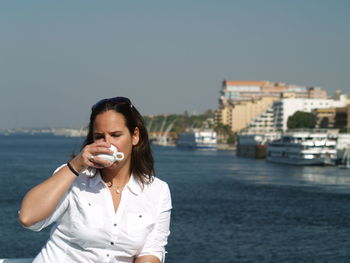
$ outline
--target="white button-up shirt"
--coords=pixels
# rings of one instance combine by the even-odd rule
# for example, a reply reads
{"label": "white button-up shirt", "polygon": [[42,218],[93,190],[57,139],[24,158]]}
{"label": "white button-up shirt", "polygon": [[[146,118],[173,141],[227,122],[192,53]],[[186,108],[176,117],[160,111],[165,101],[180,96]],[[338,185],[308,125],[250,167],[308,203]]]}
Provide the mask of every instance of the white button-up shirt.
{"label": "white button-up shirt", "polygon": [[89,169],[80,174],[66,193],[51,216],[44,220],[28,228],[37,232],[54,222],[49,239],[35,259],[34,263],[105,262],[132,262],[136,257],[146,255],[154,255],[164,262],[165,252],[165,247],[169,233],[170,213],[172,207],[170,192],[167,184],[156,177],[152,183],[141,185],[135,176],[131,176],[129,181],[123,190],[119,206],[117,212],[115,213],[112,197],[110,191],[102,179],[98,170]]}

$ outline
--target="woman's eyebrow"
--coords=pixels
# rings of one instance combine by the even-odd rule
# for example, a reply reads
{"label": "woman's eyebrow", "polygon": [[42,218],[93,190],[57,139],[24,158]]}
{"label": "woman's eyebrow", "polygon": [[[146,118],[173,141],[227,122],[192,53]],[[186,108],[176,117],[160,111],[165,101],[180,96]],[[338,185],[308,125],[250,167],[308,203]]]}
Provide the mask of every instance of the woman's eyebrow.
{"label": "woman's eyebrow", "polygon": [[[117,133],[121,133],[124,131],[119,130],[107,132],[109,134]],[[104,132],[95,132],[92,134],[104,134]]]}

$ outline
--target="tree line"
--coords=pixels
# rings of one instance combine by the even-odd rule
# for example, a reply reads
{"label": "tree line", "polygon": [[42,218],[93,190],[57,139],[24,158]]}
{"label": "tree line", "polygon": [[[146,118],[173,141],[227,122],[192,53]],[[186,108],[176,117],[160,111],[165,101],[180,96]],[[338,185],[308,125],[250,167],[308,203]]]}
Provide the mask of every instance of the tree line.
{"label": "tree line", "polygon": [[214,119],[214,111],[208,110],[202,114],[196,115],[190,114],[186,111],[182,114],[162,114],[150,116],[143,116],[146,126],[149,132],[159,132],[163,133],[167,131],[167,132],[174,133],[178,136],[181,133],[193,129],[212,129],[216,131],[218,135],[218,141],[224,143],[235,143],[235,136],[231,130],[231,126],[218,123],[220,124],[215,124]]}
{"label": "tree line", "polygon": [[[288,129],[292,130],[293,129],[312,129],[316,128],[317,120],[315,115],[311,112],[296,111],[293,115],[289,117],[287,121],[287,125]],[[335,128],[333,127],[329,127],[330,122],[328,118],[324,117],[319,123],[317,128],[322,128],[326,129],[329,128]],[[339,127],[339,132],[343,133],[347,132],[348,129],[345,127],[341,127],[340,129]]]}

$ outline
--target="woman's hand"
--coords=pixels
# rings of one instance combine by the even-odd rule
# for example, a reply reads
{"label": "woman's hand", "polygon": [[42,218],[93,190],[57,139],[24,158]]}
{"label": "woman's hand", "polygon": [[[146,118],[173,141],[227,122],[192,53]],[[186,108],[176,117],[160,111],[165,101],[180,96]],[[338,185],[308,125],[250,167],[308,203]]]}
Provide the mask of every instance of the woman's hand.
{"label": "woman's hand", "polygon": [[111,143],[103,142],[96,142],[85,146],[80,153],[80,154],[73,158],[70,162],[70,163],[76,171],[80,173],[89,167],[92,167],[100,169],[110,166],[111,164],[110,162],[95,156],[98,154],[104,153],[105,154],[113,154],[113,151],[108,148],[112,145],[109,144]]}

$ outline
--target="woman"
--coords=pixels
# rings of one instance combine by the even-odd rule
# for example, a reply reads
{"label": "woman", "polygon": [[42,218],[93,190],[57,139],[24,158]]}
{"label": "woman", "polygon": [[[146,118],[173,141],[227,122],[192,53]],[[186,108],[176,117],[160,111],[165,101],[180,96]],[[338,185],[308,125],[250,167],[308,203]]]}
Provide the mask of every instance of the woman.
{"label": "woman", "polygon": [[[22,225],[35,231],[39,231],[54,222],[50,237],[46,244],[33,262],[57,263],[62,262],[114,262],[157,263],[164,262],[165,252],[165,247],[169,233],[171,202],[170,192],[167,184],[154,176],[153,158],[151,152],[147,132],[141,116],[129,99],[121,97],[101,100],[92,107],[88,133],[80,153],[66,164],[59,167],[49,179],[31,189],[26,195],[23,200],[19,215],[19,219]],[[112,163],[98,156],[98,154],[111,154],[110,145],[116,146],[118,150],[124,154],[124,159]]]}

